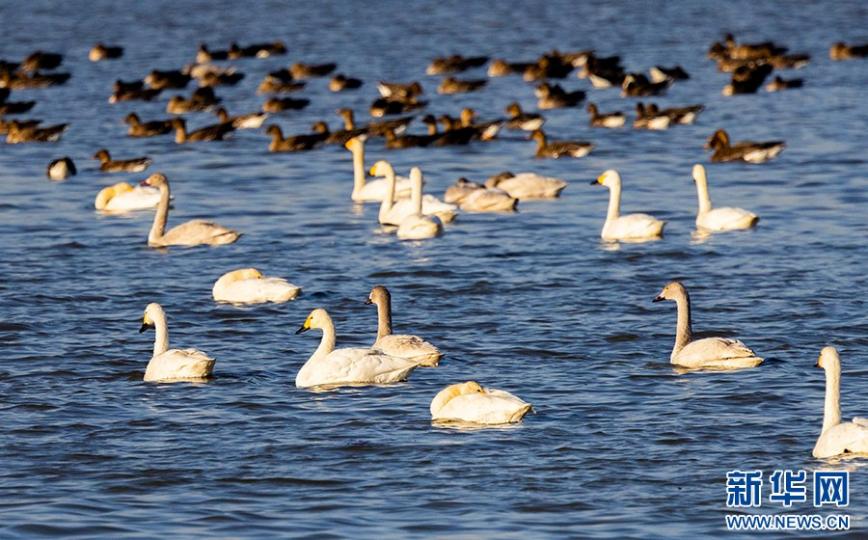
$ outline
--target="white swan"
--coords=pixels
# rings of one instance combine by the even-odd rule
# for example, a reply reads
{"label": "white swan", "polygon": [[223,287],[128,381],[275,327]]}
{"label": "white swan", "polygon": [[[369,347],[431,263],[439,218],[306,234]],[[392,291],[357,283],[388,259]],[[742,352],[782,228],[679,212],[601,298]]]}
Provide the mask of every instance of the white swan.
{"label": "white swan", "polygon": [[120,182],[102,189],[95,198],[94,205],[97,210],[108,212],[123,212],[147,209],[153,208],[158,205],[160,198],[160,193],[158,189],[145,186],[133,186],[125,182]]}
{"label": "white swan", "polygon": [[457,204],[462,211],[473,212],[511,212],[515,210],[519,200],[512,197],[504,190],[487,188],[480,184],[468,180],[462,177],[457,180],[455,184],[449,187],[444,194],[445,203]]}
{"label": "white swan", "polygon": [[325,309],[317,308],[310,313],[303,325],[296,333],[301,333],[313,328],[321,329],[323,333],[320,345],[299,371],[296,377],[296,386],[301,388],[323,386],[334,387],[351,385],[382,384],[394,383],[406,380],[410,374],[419,364],[413,361],[387,355],[375,349],[349,348],[335,349],[336,337],[334,324]]}
{"label": "white swan", "polygon": [[520,422],[525,415],[531,410],[532,405],[505,391],[485,388],[473,381],[450,385],[438,393],[431,402],[430,408],[432,420],[440,422],[456,422],[485,425],[499,425]]}
{"label": "white swan", "polygon": [[763,359],[739,340],[716,337],[693,340],[690,301],[686,288],[680,282],[674,281],[667,284],[660,293],[653,301],[672,300],[676,302],[677,310],[677,323],[675,343],[670,358],[672,364],[688,368],[727,369],[737,369],[755,367],[762,363]]}
{"label": "white swan", "polygon": [[602,240],[611,241],[642,242],[661,238],[666,222],[657,219],[647,214],[636,214],[620,215],[621,181],[619,173],[614,170],[607,170],[596,179],[591,185],[599,184],[608,187],[610,191],[610,199],[606,219],[601,234]]}
{"label": "white swan", "polygon": [[413,213],[403,218],[398,226],[397,237],[403,240],[420,240],[432,238],[439,236],[443,231],[443,226],[440,218],[435,215],[423,215],[422,185],[423,181],[421,171],[418,167],[414,167],[411,171],[410,177],[413,188],[411,199],[411,203],[413,207]]}
{"label": "white swan", "polygon": [[507,176],[503,174],[490,178],[485,183],[485,187],[501,189],[508,193],[512,197],[519,200],[548,199],[557,198],[567,185],[566,181],[556,178],[544,176],[528,172]]}
{"label": "white swan", "polygon": [[817,458],[827,458],[847,453],[862,454],[868,453],[868,418],[855,417],[851,422],[841,422],[840,399],[840,377],[841,371],[839,354],[835,348],[827,346],[822,349],[816,366],[825,369],[826,381],[824,415],[821,433],[813,449],[812,455]]}
{"label": "white swan", "polygon": [[754,227],[759,220],[757,215],[744,209],[731,207],[712,208],[708,187],[705,167],[699,163],[693,166],[692,173],[697,189],[699,208],[696,220],[696,226],[700,231],[717,232],[747,229]]}
{"label": "white swan", "polygon": [[[359,136],[348,140],[344,147],[351,151],[353,158],[354,186],[351,198],[355,202],[380,202],[385,199],[388,191],[388,183],[386,179],[379,179],[366,182],[364,136]],[[408,178],[397,179],[395,191],[397,198],[405,198],[410,196],[411,190],[411,185]]]}
{"label": "white swan", "polygon": [[176,226],[169,230],[165,230],[168,215],[170,195],[170,187],[167,179],[162,173],[155,173],[148,177],[142,184],[159,188],[160,198],[153,223],[148,238],[148,245],[152,247],[161,247],[173,245],[193,246],[198,245],[220,245],[233,243],[240,237],[240,233],[211,222],[200,220],[192,220]]}
{"label": "white swan", "polygon": [[270,302],[277,303],[283,303],[296,298],[301,293],[301,288],[290,283],[285,279],[273,277],[265,277],[257,268],[245,268],[228,272],[219,278],[215,283],[212,289],[213,299],[219,302],[227,302],[237,304],[253,304]]}
{"label": "white swan", "polygon": [[392,333],[391,298],[389,291],[383,286],[375,286],[370,293],[366,304],[373,304],[377,305],[378,321],[377,338],[372,348],[380,350],[386,354],[414,361],[420,366],[431,367],[436,367],[439,363],[442,353],[437,347],[415,335],[397,335]]}
{"label": "white swan", "polygon": [[140,333],[149,328],[155,328],[156,334],[152,357],[147,366],[143,381],[154,382],[152,381],[167,382],[188,380],[201,380],[211,376],[215,362],[216,361],[197,349],[169,349],[168,332],[165,314],[161,306],[156,303],[150,303],[145,310]]}
{"label": "white swan", "polygon": [[[396,184],[396,178],[393,167],[386,161],[381,160],[375,163],[370,171],[373,176],[385,176],[387,187],[386,194],[381,203],[378,219],[381,224],[399,226],[405,217],[416,214],[414,202],[408,199],[394,200],[394,191]],[[458,206],[445,203],[430,195],[422,195],[422,214],[428,216],[436,216],[444,223],[449,223],[456,218]],[[410,175],[419,174],[421,179],[421,170],[413,168]],[[412,177],[410,182],[412,194]]]}

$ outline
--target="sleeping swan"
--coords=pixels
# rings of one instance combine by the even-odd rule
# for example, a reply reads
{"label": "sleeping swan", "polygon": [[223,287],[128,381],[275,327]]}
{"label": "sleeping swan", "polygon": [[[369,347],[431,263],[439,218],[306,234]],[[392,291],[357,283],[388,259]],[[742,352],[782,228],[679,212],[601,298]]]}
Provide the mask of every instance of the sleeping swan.
{"label": "sleeping swan", "polygon": [[120,182],[104,188],[97,194],[93,206],[98,210],[106,212],[123,212],[148,209],[156,207],[160,199],[159,189],[143,186],[133,186],[126,182]]}
{"label": "sleeping swan", "polygon": [[486,188],[504,190],[510,197],[520,200],[549,199],[557,198],[567,185],[566,181],[556,178],[542,176],[534,173],[526,172],[516,175],[506,172],[489,178],[485,183]]}
{"label": "sleeping swan", "polygon": [[400,222],[397,232],[397,238],[404,240],[420,240],[432,238],[439,236],[443,231],[443,226],[440,218],[436,215],[423,215],[422,185],[423,181],[421,171],[418,167],[414,167],[411,171],[410,177],[413,189],[410,201],[413,208],[413,212],[403,218]]}
{"label": "sleeping swan", "polygon": [[677,324],[675,344],[670,357],[672,364],[688,368],[727,369],[735,369],[755,367],[762,363],[763,359],[759,357],[743,343],[739,340],[715,337],[694,340],[692,336],[692,328],[689,297],[685,287],[679,281],[674,281],[667,284],[660,293],[653,301],[674,300],[677,306]]}
{"label": "sleeping swan", "polygon": [[270,302],[277,303],[283,303],[296,298],[302,289],[281,278],[263,276],[261,272],[254,268],[245,268],[228,272],[219,278],[215,283],[212,289],[213,298],[217,301],[238,304],[254,304]]}
{"label": "sleeping swan", "polygon": [[851,422],[841,422],[840,401],[840,375],[841,371],[839,355],[835,348],[828,346],[822,349],[816,367],[824,368],[826,376],[826,386],[823,425],[821,433],[811,454],[817,458],[827,458],[847,453],[862,454],[868,453],[868,418],[855,417]]}
{"label": "sleeping swan", "polygon": [[[389,162],[381,160],[375,163],[371,168],[370,173],[374,176],[384,176],[387,184],[386,195],[382,200],[378,216],[379,222],[384,225],[391,225],[398,226],[405,217],[416,213],[415,204],[409,199],[395,200],[395,193],[396,177],[393,168]],[[422,214],[428,216],[436,216],[444,223],[450,223],[455,219],[458,207],[456,205],[444,203],[435,197],[427,194],[422,196]],[[421,177],[421,170],[413,168],[410,175],[417,174]],[[413,188],[412,178],[410,181],[411,193]]]}
{"label": "sleeping swan", "polygon": [[462,177],[444,192],[444,201],[448,203],[457,204],[462,211],[471,212],[514,212],[519,201],[501,189],[491,189]]}
{"label": "sleeping swan", "polygon": [[154,173],[141,183],[144,185],[148,185],[159,189],[160,197],[155,216],[148,238],[148,246],[153,247],[162,247],[174,245],[191,246],[206,244],[211,245],[229,244],[234,242],[241,236],[238,232],[213,223],[201,220],[192,220],[176,226],[169,230],[165,230],[168,216],[170,195],[170,188],[167,178],[162,173]]}
{"label": "sleeping swan", "polygon": [[[365,158],[364,143],[366,136],[362,135],[351,139],[345,143],[344,147],[351,151],[353,158],[354,186],[351,197],[354,202],[380,202],[387,196],[388,184],[384,178],[366,182],[364,162]],[[405,198],[410,196],[411,188],[409,179],[402,178],[397,180],[395,191],[397,198]]]}
{"label": "sleeping swan", "polygon": [[753,228],[760,219],[756,214],[740,208],[728,207],[712,208],[709,192],[705,167],[700,164],[695,164],[692,173],[696,184],[699,204],[699,208],[696,220],[696,226],[700,231],[711,232],[718,232]]}
{"label": "sleeping swan", "polygon": [[317,308],[312,311],[296,334],[315,328],[322,329],[323,333],[320,345],[299,371],[296,377],[296,386],[302,388],[322,386],[335,387],[351,385],[384,384],[404,381],[418,365],[415,361],[390,356],[373,349],[351,348],[335,349],[336,338],[334,324],[325,309]]}
{"label": "sleeping swan", "polygon": [[439,422],[459,422],[484,425],[498,425],[520,422],[525,415],[531,410],[532,406],[519,398],[505,391],[485,388],[473,381],[450,385],[438,393],[431,402],[430,409],[433,420]]}
{"label": "sleeping swan", "polygon": [[614,170],[607,170],[591,183],[592,186],[598,184],[608,187],[610,191],[610,199],[606,219],[601,234],[602,240],[611,241],[642,242],[661,238],[666,222],[657,219],[647,214],[636,214],[620,215],[621,181],[619,173]]}
{"label": "sleeping swan", "polygon": [[397,335],[392,333],[391,298],[390,292],[383,286],[378,285],[372,289],[366,303],[377,305],[378,321],[377,339],[372,347],[392,356],[403,358],[414,361],[420,366],[431,367],[436,367],[442,355],[441,351],[430,343],[415,335]]}
{"label": "sleeping swan", "polygon": [[209,357],[204,353],[195,349],[169,349],[167,324],[165,314],[161,306],[155,303],[150,303],[145,309],[140,333],[149,328],[155,328],[156,334],[152,357],[147,366],[143,381],[153,382],[154,381],[165,382],[201,380],[211,376],[215,360]]}

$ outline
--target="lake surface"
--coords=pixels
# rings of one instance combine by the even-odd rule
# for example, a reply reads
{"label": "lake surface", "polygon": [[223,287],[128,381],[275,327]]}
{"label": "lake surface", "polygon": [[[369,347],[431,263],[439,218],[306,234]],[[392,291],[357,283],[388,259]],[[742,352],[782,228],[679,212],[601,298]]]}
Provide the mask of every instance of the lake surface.
{"label": "lake surface", "polygon": [[[30,117],[72,124],[60,144],[0,146],[0,537],[67,536],[115,538],[431,537],[488,538],[694,538],[725,534],[725,472],[735,469],[850,469],[850,537],[864,537],[868,504],[864,459],[825,463],[810,456],[822,422],[824,374],[813,367],[821,346],[833,343],[841,352],[843,416],[868,415],[868,256],[867,61],[831,62],[826,51],[834,40],[868,42],[868,7],[862,2],[547,2],[543,5],[508,0],[475,3],[213,2],[9,2],[0,4],[0,58],[20,58],[36,48],[66,53],[67,86],[14,93],[39,100]],[[360,91],[331,95],[325,78],[308,82],[309,109],[276,117],[286,133],[303,133],[318,118],[338,127],[337,107],[352,106],[363,121],[378,80],[422,80],[431,112],[456,114],[465,104],[492,119],[513,99],[534,110],[533,87],[515,77],[491,80],[485,92],[438,97],[424,67],[436,55],[460,52],[527,61],[552,48],[621,54],[629,71],[679,63],[693,76],[656,101],[667,105],[706,104],[697,124],[658,132],[590,129],[583,108],[547,112],[549,136],[592,140],[598,148],[584,160],[534,160],[534,144],[511,132],[497,142],[450,148],[386,151],[380,139],[368,143],[367,160],[390,159],[401,175],[416,164],[424,170],[428,191],[440,195],[459,175],[480,181],[503,170],[540,172],[571,182],[559,201],[522,203],[516,215],[460,215],[440,239],[405,244],[379,230],[376,207],[351,204],[351,156],[338,146],[300,154],[269,154],[263,132],[241,131],[229,142],[179,146],[169,137],[130,140],[120,119],[133,110],[144,119],[164,118],[165,100],[108,105],[111,82],[189,63],[200,40],[217,46],[284,39],[290,55],[235,63],[247,76],[239,86],[217,88],[232,113],[254,111],[263,100],[253,92],[264,73],[296,61],[337,61],[340,71],[367,81]],[[294,388],[294,375],[318,345],[319,335],[293,333],[313,307],[326,307],[336,322],[340,346],[370,346],[376,333],[376,310],[362,303],[376,283],[392,290],[396,331],[420,334],[447,352],[440,368],[417,370],[406,384],[315,393]],[[205,217],[245,233],[230,247],[159,250],[146,247],[151,212],[109,218],[93,212],[93,197],[102,186],[147,175],[101,175],[90,155],[103,146],[120,158],[148,154],[170,179],[175,200],[169,223]],[[786,139],[787,150],[765,165],[723,164],[708,167],[713,201],[754,210],[762,219],[755,231],[691,240],[696,201],[690,166],[709,160],[701,145],[714,129],[727,128],[735,139]],[[806,78],[803,90],[725,98],[719,92],[728,80],[704,54],[725,30],[745,41],[775,40],[814,57],[807,68],[782,75]],[[650,303],[666,281],[682,278],[693,296],[695,330],[737,336],[767,360],[760,368],[730,373],[678,373],[668,364],[675,331],[675,305]],[[456,430],[431,426],[428,403],[441,387],[470,379],[517,394],[536,408],[520,425],[508,429]],[[200,348],[217,359],[214,380],[206,384],[143,384],[154,335],[136,333],[147,302],[166,307],[173,346]],[[647,212],[669,221],[664,241],[608,249],[598,241],[609,193],[587,184],[607,168],[618,168],[624,180],[623,210]],[[248,308],[218,305],[211,299],[211,285],[224,272],[249,265],[303,286],[297,302]],[[583,88],[602,109],[631,111],[635,102],[572,77],[562,82],[568,89]],[[45,164],[63,154],[74,157],[80,174],[61,184],[45,179]],[[127,47],[121,61],[89,63],[86,51],[98,40]],[[201,112],[187,121],[196,127],[215,120]],[[814,513],[810,500],[790,511]],[[761,512],[784,511],[766,499]]]}

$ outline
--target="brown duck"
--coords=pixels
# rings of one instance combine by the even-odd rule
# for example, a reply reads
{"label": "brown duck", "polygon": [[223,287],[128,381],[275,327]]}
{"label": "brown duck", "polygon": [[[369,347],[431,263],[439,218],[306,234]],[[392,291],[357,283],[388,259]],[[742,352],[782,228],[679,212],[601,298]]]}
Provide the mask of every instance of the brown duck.
{"label": "brown duck", "polygon": [[744,161],[750,163],[763,163],[776,157],[785,147],[785,141],[756,142],[752,141],[739,141],[731,144],[728,133],[720,128],[706,142],[705,148],[714,150],[711,158],[711,162]]}
{"label": "brown duck", "polygon": [[342,74],[337,74],[329,81],[329,90],[332,92],[341,92],[341,91],[357,89],[362,86],[362,81],[356,78],[348,77]]}
{"label": "brown duck", "polygon": [[16,144],[32,142],[55,142],[59,140],[64,132],[67,128],[68,124],[61,124],[50,126],[44,128],[36,127],[26,127],[17,121],[13,121],[8,127],[6,139],[7,144]]}
{"label": "brown duck", "polygon": [[134,158],[123,160],[113,160],[107,149],[99,149],[92,158],[100,160],[100,170],[104,172],[114,173],[115,172],[140,172],[145,170],[149,167],[153,160],[147,157]]}
{"label": "brown duck", "polygon": [[322,134],[312,134],[291,136],[284,138],[281,128],[276,125],[269,125],[266,132],[271,138],[268,148],[270,152],[294,152],[311,150],[321,144],[325,138]]}
{"label": "brown duck", "polygon": [[531,137],[537,144],[537,149],[535,154],[537,158],[549,158],[558,159],[562,157],[571,157],[578,158],[586,156],[593,148],[594,144],[584,141],[549,141],[542,130],[537,130],[532,133]]}
{"label": "brown duck", "polygon": [[310,100],[305,98],[296,99],[290,98],[279,98],[273,97],[265,101],[262,108],[263,111],[269,113],[273,113],[291,110],[299,110],[305,108],[310,104]]}
{"label": "brown duck", "polygon": [[124,121],[128,126],[128,135],[132,137],[149,137],[162,135],[170,133],[173,129],[172,120],[158,120],[146,122],[142,122],[136,113],[129,113],[126,117]]}
{"label": "brown duck", "polygon": [[179,144],[184,144],[190,142],[215,141],[222,140],[235,129],[231,123],[223,123],[211,125],[201,128],[192,132],[187,132],[185,119],[179,118],[174,118],[172,122],[175,132],[175,142]]}

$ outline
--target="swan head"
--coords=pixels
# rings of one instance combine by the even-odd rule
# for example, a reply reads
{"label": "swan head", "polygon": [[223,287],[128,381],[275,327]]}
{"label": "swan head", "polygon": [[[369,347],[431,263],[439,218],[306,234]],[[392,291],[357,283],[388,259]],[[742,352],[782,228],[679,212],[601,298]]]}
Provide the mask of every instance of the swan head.
{"label": "swan head", "polygon": [[376,285],[378,286],[373,287],[365,304],[390,305],[391,297],[390,293],[386,287],[381,285]]}
{"label": "swan head", "polygon": [[155,327],[155,320],[164,317],[164,313],[162,307],[156,303],[151,303],[147,305],[143,315],[142,324],[139,330],[139,334],[150,328]]}
{"label": "swan head", "polygon": [[331,324],[331,319],[326,310],[321,308],[316,308],[310,313],[301,327],[296,332],[297,335],[312,329],[321,329]]}
{"label": "swan head", "polygon": [[706,168],[701,164],[695,164],[692,169],[692,176],[695,182],[707,183]]}
{"label": "swan head", "polygon": [[604,172],[595,180],[591,182],[591,185],[595,185],[599,184],[611,188],[616,187],[620,187],[621,183],[621,179],[619,173],[613,169],[609,169]]}
{"label": "swan head", "polygon": [[821,350],[815,367],[821,368],[825,370],[840,370],[840,359],[837,350],[831,346],[826,346]]}
{"label": "swan head", "polygon": [[245,268],[231,271],[223,275],[220,279],[221,281],[230,282],[255,279],[262,279],[263,277],[262,273],[257,268]]}
{"label": "swan head", "polygon": [[[364,144],[365,137],[361,134],[360,136],[354,137],[348,140],[344,145],[344,147],[352,152],[355,152],[362,149]],[[350,110],[350,115],[352,112]]]}
{"label": "swan head", "polygon": [[122,193],[128,192],[133,190],[133,187],[129,184],[125,182],[121,182],[114,185],[102,189],[98,194],[95,200],[95,207],[97,210],[101,210],[105,209],[111,199]]}
{"label": "swan head", "polygon": [[164,174],[157,172],[159,173],[154,173],[141,182],[141,185],[145,186],[158,187],[165,185],[168,186],[168,182],[167,178]]}
{"label": "swan head", "polygon": [[678,281],[672,281],[664,286],[661,292],[654,298],[653,302],[658,302],[666,300],[670,300],[674,301],[684,297],[687,295],[686,289],[682,283]]}
{"label": "swan head", "polygon": [[492,189],[497,188],[500,183],[505,180],[515,177],[515,174],[510,171],[504,171],[490,177],[485,181],[484,186],[487,188]]}
{"label": "swan head", "polygon": [[390,163],[384,160],[380,160],[373,164],[370,169],[369,174],[372,176],[386,176],[395,173]]}
{"label": "swan head", "polygon": [[435,416],[448,402],[454,398],[462,395],[478,393],[483,393],[484,389],[476,381],[467,381],[467,382],[455,384],[448,386],[439,392],[431,402],[430,409],[432,416]]}

